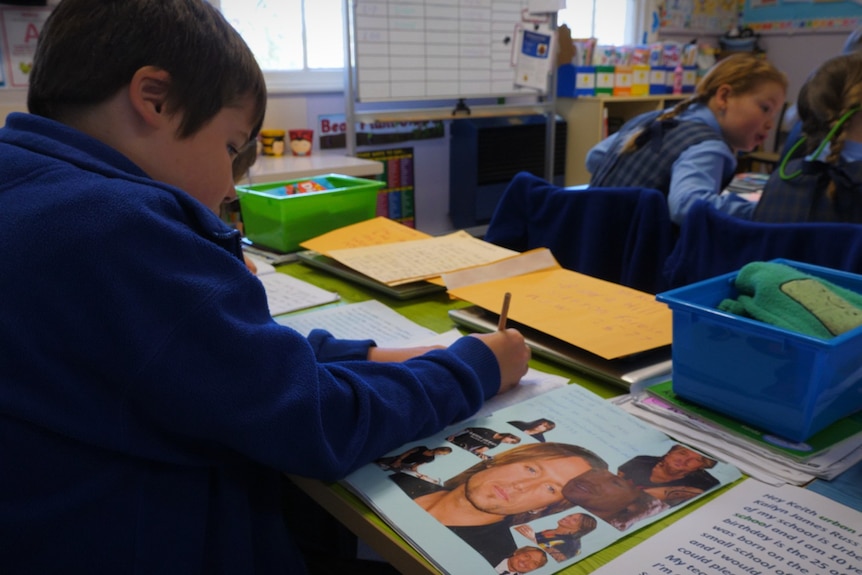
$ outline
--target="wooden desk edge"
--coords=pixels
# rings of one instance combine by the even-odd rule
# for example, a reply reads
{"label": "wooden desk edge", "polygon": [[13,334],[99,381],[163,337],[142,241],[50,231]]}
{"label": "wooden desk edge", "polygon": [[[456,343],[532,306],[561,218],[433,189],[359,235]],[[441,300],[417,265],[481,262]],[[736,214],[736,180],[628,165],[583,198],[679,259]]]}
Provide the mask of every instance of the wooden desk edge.
{"label": "wooden desk edge", "polygon": [[[328,484],[320,481],[292,475],[287,475],[295,484],[344,525],[371,547],[384,559],[404,575],[441,575],[440,571],[433,566],[403,539],[383,522],[376,513],[357,497],[338,484]],[[559,575],[591,573],[606,563],[652,537],[662,530],[716,498],[748,477],[744,476],[738,480],[723,486],[654,523],[638,529],[601,550],[559,571]]]}

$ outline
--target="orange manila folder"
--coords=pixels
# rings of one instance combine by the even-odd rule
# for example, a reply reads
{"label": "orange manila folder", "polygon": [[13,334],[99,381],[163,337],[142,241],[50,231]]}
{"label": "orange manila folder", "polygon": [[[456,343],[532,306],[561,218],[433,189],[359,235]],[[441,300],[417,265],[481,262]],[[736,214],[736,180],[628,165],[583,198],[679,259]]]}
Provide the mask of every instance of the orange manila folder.
{"label": "orange manila folder", "polygon": [[480,240],[461,230],[444,236],[431,237],[384,218],[375,219],[345,227],[302,243],[303,247],[319,252],[360,273],[381,283],[392,286],[437,278],[444,273],[485,264],[515,256],[517,252]]}
{"label": "orange manila folder", "polygon": [[[511,259],[509,264],[521,258],[527,260],[538,253],[552,261],[551,266],[525,273],[449,288],[449,294],[496,313],[506,292],[511,293],[508,318],[607,359],[614,359],[671,344],[671,310],[664,304],[656,301],[654,295],[562,268],[543,250],[536,250]],[[475,275],[481,268],[470,270]],[[487,267],[492,270],[496,264]],[[487,277],[494,277],[493,271]],[[447,285],[451,285],[446,275]]]}
{"label": "orange manila folder", "polygon": [[384,217],[376,217],[371,219],[339,228],[301,243],[301,247],[329,256],[331,251],[350,248],[362,247],[431,238],[431,236],[425,233]]}

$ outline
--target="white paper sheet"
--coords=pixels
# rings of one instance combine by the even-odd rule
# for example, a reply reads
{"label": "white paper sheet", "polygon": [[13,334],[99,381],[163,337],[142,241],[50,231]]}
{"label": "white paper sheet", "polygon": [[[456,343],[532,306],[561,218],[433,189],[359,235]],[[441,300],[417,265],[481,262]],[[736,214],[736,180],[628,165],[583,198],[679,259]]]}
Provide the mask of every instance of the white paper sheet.
{"label": "white paper sheet", "polygon": [[763,574],[807,575],[822,574],[862,574],[862,513],[805,489],[788,485],[776,488],[751,479],[747,480],[595,571],[594,575],[636,574],[640,575]]}
{"label": "white paper sheet", "polygon": [[258,276],[266,291],[270,314],[274,316],[337,301],[341,297],[336,293],[325,290],[306,282],[285,274],[277,272]]}

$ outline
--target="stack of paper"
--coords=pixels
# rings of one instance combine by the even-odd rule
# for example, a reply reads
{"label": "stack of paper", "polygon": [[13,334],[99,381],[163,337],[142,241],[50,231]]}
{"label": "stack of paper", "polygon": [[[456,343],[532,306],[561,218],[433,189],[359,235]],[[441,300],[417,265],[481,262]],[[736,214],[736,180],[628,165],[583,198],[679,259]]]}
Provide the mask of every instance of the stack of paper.
{"label": "stack of paper", "polygon": [[760,431],[726,416],[686,401],[673,393],[671,381],[648,388],[645,392],[623,399],[618,402],[630,412],[672,435],[724,460],[729,461],[750,475],[768,483],[777,484],[787,483],[802,485],[815,478],[832,479],[862,459],[862,414],[851,416],[835,423],[802,443],[794,442]]}
{"label": "stack of paper", "polygon": [[440,277],[444,273],[485,264],[514,256],[517,252],[478,239],[463,231],[437,237],[433,237],[385,218],[374,219],[347,226],[302,243],[302,247],[327,256],[348,267],[387,286],[396,286]]}

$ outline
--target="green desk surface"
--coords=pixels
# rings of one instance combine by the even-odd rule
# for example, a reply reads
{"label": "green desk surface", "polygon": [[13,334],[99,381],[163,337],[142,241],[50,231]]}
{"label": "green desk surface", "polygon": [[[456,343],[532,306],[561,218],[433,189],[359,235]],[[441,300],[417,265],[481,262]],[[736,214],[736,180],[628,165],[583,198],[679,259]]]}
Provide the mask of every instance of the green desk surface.
{"label": "green desk surface", "polygon": [[[403,574],[436,574],[440,572],[426,561],[365,504],[342,486],[293,476],[292,480]],[[344,304],[376,299],[389,306],[413,321],[437,332],[443,332],[456,327],[448,316],[448,310],[471,305],[466,302],[450,299],[446,292],[403,302],[297,262],[293,262],[277,267],[278,271],[288,274],[325,289],[339,293]],[[638,544],[725,491],[725,487],[661,520],[626,536],[609,547],[559,572],[568,575],[579,575],[591,572],[620,554]],[[561,375],[605,398],[620,395],[620,390],[558,365],[539,359],[532,359],[531,367],[545,372]]]}
{"label": "green desk surface", "polygon": [[[337,292],[341,297],[341,303],[352,303],[375,299],[395,310],[414,322],[440,333],[456,327],[448,315],[448,310],[469,306],[468,302],[451,299],[445,292],[410,300],[399,300],[382,294],[371,289],[345,280],[299,262],[292,262],[278,267],[279,271],[303,280],[327,290]],[[606,398],[621,394],[621,390],[559,365],[539,358],[534,358],[531,362],[531,366],[542,371],[570,378],[575,382]]]}

